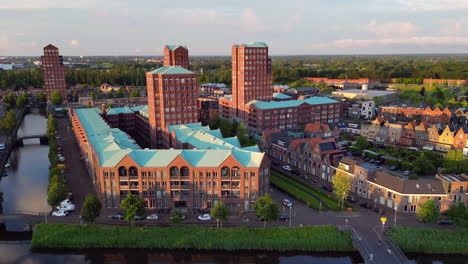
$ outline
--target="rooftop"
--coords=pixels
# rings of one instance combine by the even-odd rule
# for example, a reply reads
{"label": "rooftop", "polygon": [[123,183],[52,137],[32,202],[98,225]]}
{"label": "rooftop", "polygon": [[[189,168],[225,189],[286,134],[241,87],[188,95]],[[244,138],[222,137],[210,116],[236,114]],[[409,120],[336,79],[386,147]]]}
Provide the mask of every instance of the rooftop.
{"label": "rooftop", "polygon": [[296,107],[302,104],[316,105],[318,104],[339,103],[336,100],[325,97],[313,97],[309,98],[300,100],[278,101],[258,101],[254,103],[255,106],[260,109],[270,109],[281,108]]}
{"label": "rooftop", "polygon": [[239,44],[235,44],[236,47],[242,46],[246,47],[259,48],[268,47],[266,43],[262,42],[249,42],[251,43],[246,43],[238,45]]}
{"label": "rooftop", "polygon": [[178,48],[179,47],[184,47],[182,48],[186,49],[188,48],[184,45],[166,45],[166,47],[170,50],[174,50]]}
{"label": "rooftop", "polygon": [[345,93],[352,94],[363,94],[375,96],[382,96],[386,95],[395,94],[396,92],[397,91],[392,91],[374,90],[364,90],[354,89],[350,89],[348,90],[342,90],[334,91],[331,93],[336,94],[347,94]]}
{"label": "rooftop", "polygon": [[273,98],[280,99],[288,99],[292,98],[292,97],[283,93],[273,93]]}
{"label": "rooftop", "polygon": [[179,66],[165,66],[158,69],[149,72],[147,73],[154,74],[168,75],[183,74],[194,74],[193,72],[183,68]]}

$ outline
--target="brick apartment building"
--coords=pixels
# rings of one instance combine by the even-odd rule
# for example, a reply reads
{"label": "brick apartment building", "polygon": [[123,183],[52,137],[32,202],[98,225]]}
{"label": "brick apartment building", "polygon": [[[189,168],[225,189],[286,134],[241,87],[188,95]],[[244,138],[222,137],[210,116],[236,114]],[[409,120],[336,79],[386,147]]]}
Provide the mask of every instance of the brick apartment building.
{"label": "brick apartment building", "polygon": [[58,48],[50,44],[43,48],[45,54],[41,57],[43,73],[44,77],[45,91],[47,99],[50,103],[50,96],[52,92],[59,92],[64,102],[68,102],[68,94],[66,85],[63,58],[59,53]]}
{"label": "brick apartment building", "polygon": [[146,208],[180,208],[185,209],[210,208],[222,199],[231,211],[250,210],[257,198],[269,191],[269,160],[256,146],[243,148],[236,137],[230,138],[222,137],[220,130],[212,130],[196,122],[197,116],[196,100],[198,91],[195,74],[179,66],[165,66],[147,74],[148,98],[148,106],[143,106],[116,108],[83,108],[79,109],[69,108],[69,114],[75,135],[84,159],[96,185],[99,195],[106,207],[118,207],[121,201],[130,193],[139,195],[144,200]]}
{"label": "brick apartment building", "polygon": [[164,48],[164,66],[179,66],[185,69],[189,70],[189,59],[188,50],[186,46],[174,45],[166,45]]}
{"label": "brick apartment building", "polygon": [[452,112],[447,108],[443,110],[437,107],[433,109],[429,106],[423,109],[421,108],[415,108],[393,107],[381,107],[380,111],[382,116],[386,119],[394,119],[402,121],[414,121],[412,120],[420,121],[424,121],[430,124],[434,124],[438,123],[446,125],[451,123]]}

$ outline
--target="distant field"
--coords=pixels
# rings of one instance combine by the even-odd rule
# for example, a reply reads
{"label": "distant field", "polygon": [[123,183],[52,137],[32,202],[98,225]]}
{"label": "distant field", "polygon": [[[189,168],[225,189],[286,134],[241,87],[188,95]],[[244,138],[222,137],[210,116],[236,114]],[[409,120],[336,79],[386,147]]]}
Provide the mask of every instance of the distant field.
{"label": "distant field", "polygon": [[390,88],[394,88],[403,91],[415,91],[419,92],[420,91],[422,87],[424,87],[426,92],[432,92],[434,91],[436,87],[428,85],[411,85],[413,84],[407,85],[406,86],[403,84],[390,84],[389,86]]}

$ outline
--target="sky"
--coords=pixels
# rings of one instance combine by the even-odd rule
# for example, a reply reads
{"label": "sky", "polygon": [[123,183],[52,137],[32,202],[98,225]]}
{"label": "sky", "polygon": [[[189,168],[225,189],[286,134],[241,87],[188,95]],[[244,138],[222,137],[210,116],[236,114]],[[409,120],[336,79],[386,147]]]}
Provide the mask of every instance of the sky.
{"label": "sky", "polygon": [[70,56],[129,55],[161,55],[165,44],[188,45],[190,55],[230,55],[232,44],[260,41],[268,43],[270,55],[334,54],[391,54],[414,53],[468,53],[468,0],[238,0],[126,0],[0,0],[0,56],[40,56],[43,47],[50,43],[60,48],[61,55]]}

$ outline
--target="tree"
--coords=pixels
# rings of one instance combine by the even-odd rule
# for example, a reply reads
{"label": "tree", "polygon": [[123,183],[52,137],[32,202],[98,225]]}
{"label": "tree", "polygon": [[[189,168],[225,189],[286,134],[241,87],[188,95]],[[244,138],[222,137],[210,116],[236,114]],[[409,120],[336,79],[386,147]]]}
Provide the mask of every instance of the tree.
{"label": "tree", "polygon": [[366,149],[369,145],[369,143],[366,137],[362,136],[359,136],[357,139],[356,144],[355,142],[354,147],[358,148],[361,152]]}
{"label": "tree", "polygon": [[8,111],[6,115],[0,122],[0,129],[9,137],[13,131],[16,125],[16,111],[12,109]]}
{"label": "tree", "polygon": [[39,92],[37,95],[37,99],[39,103],[45,103],[46,101],[46,97],[44,93],[43,92]]}
{"label": "tree", "polygon": [[7,107],[7,108],[11,108],[15,106],[16,100],[16,95],[11,92],[7,94],[3,99],[3,100],[5,103]]}
{"label": "tree", "polygon": [[91,100],[95,100],[96,98],[96,96],[94,92],[90,92],[90,96]]}
{"label": "tree", "polygon": [[211,120],[209,121],[209,125],[210,129],[215,130],[215,129],[219,129],[221,119],[219,118],[218,114],[215,114]]}
{"label": "tree", "polygon": [[413,171],[420,175],[421,175],[430,171],[433,171],[435,168],[433,162],[429,159],[425,153],[422,153],[413,163]]}
{"label": "tree", "polygon": [[422,86],[419,92],[419,93],[421,96],[425,96],[425,88],[426,87]]}
{"label": "tree", "polygon": [[123,92],[123,88],[120,88],[115,95],[116,98],[123,98],[124,96]]}
{"label": "tree", "polygon": [[232,125],[231,121],[227,119],[221,119],[220,122],[219,127],[224,138],[225,137],[231,137]]}
{"label": "tree", "polygon": [[26,95],[27,94],[22,94],[18,96],[17,95],[16,102],[16,107],[19,108],[23,108],[27,103],[28,99]]}
{"label": "tree", "polygon": [[277,203],[272,199],[270,194],[266,194],[265,196],[259,197],[257,201],[254,205],[254,209],[257,217],[261,218],[264,222],[264,227],[266,227],[267,220],[268,221],[270,221],[277,220],[279,215],[279,207]]}
{"label": "tree", "polygon": [[99,216],[102,206],[102,205],[98,198],[94,195],[89,194],[85,199],[81,212],[81,219],[89,223],[94,222],[97,217]]}
{"label": "tree", "polygon": [[133,89],[130,94],[130,97],[140,97],[140,91],[137,89]]}
{"label": "tree", "polygon": [[467,172],[468,170],[468,161],[463,152],[460,148],[455,150],[450,150],[446,155],[444,159],[444,168],[445,166],[444,172],[447,173],[460,173]]}
{"label": "tree", "polygon": [[248,131],[246,126],[245,126],[244,122],[240,122],[237,127],[237,131],[236,134],[242,147],[246,147],[247,146],[251,143],[248,135]]}
{"label": "tree", "polygon": [[222,228],[222,223],[228,219],[230,213],[223,201],[219,201],[211,210],[211,216],[217,220],[217,227],[219,227],[219,223]]}
{"label": "tree", "polygon": [[468,228],[468,207],[463,204],[462,202],[458,202],[458,203],[451,205],[449,209],[447,210],[447,214],[455,223],[456,224]]}
{"label": "tree", "polygon": [[180,224],[182,222],[183,218],[183,216],[180,210],[174,208],[174,209],[171,210],[171,213],[170,222],[174,224]]}
{"label": "tree", "polygon": [[51,98],[51,102],[55,105],[57,106],[62,104],[63,103],[63,99],[60,93],[56,91],[52,92],[50,96]]}
{"label": "tree", "polygon": [[344,171],[344,165],[340,165],[336,171],[335,174],[332,179],[333,188],[336,195],[341,201],[342,205],[342,209],[344,205],[344,200],[348,195],[351,188],[351,179]]}
{"label": "tree", "polygon": [[60,202],[67,198],[67,193],[68,193],[66,188],[62,182],[58,182],[58,180],[52,179],[50,180],[52,180],[48,190],[48,196],[47,200],[48,204],[54,208],[60,204]]}
{"label": "tree", "polygon": [[431,199],[428,199],[427,201],[422,204],[416,214],[418,218],[422,220],[427,223],[434,223],[437,221],[439,214],[435,201]]}
{"label": "tree", "polygon": [[122,201],[120,207],[123,209],[124,213],[124,219],[128,221],[133,225],[133,224],[135,220],[135,216],[142,216],[145,212],[144,206],[144,202],[138,195],[130,194],[132,193],[128,194],[127,198]]}

